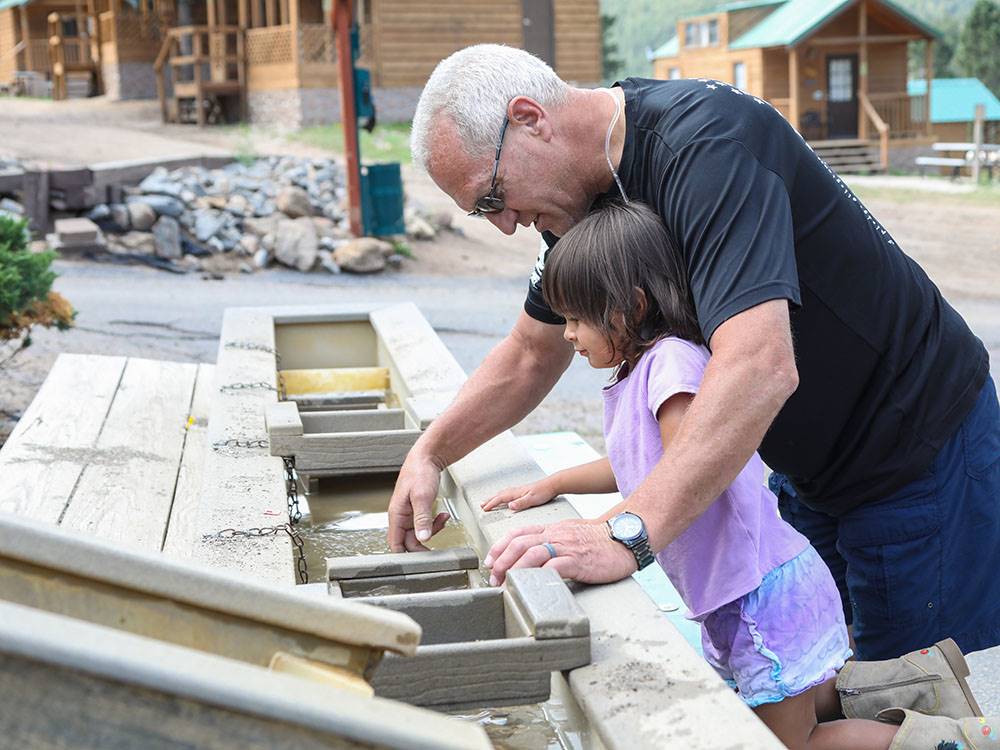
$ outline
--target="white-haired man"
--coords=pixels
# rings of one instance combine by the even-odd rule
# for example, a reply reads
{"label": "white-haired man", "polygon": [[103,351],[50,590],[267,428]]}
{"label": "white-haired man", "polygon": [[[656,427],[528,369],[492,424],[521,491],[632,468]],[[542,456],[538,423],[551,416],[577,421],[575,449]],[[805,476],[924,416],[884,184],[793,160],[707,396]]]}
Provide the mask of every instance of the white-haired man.
{"label": "white-haired man", "polygon": [[[422,94],[413,123],[413,158],[462,209],[483,216],[508,235],[519,225],[540,230],[549,248],[603,195],[646,202],[659,213],[685,257],[699,322],[712,354],[702,385],[662,461],[624,506],[644,524],[643,534],[655,552],[669,544],[727,487],[755,450],[790,482],[779,489],[782,512],[820,551],[837,579],[862,659],[889,658],[950,635],[967,651],[1000,643],[1000,412],[985,349],[925,275],[851,192],[768,103],[715,80],[656,81],[628,79],[607,90],[568,87],[547,65],[521,50],[485,44],[459,51],[438,65]],[[524,417],[553,387],[574,354],[562,337],[564,321],[548,308],[540,292],[543,250],[521,315],[510,334],[488,355],[451,406],[417,442],[403,467],[390,506],[390,543],[393,550],[416,549],[445,522],[430,513],[442,469]],[[509,567],[547,565],[575,581],[606,582],[626,577],[638,567],[632,549],[610,537],[605,518],[520,529],[490,550],[494,579],[501,582]]]}

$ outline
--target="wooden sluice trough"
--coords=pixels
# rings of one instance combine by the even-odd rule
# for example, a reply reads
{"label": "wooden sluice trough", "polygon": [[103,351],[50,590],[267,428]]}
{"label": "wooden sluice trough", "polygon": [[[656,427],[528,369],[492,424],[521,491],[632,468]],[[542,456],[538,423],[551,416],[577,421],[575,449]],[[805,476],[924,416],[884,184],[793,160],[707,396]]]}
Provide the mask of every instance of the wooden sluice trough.
{"label": "wooden sluice trough", "polygon": [[[0,455],[0,475],[12,468],[18,480],[0,488],[0,509],[23,517],[0,519],[0,622],[0,682],[27,673],[58,697],[24,737],[60,737],[59,732],[89,734],[79,723],[63,722],[78,692],[104,696],[93,709],[119,737],[138,730],[122,713],[143,697],[142,730],[185,746],[209,745],[224,728],[243,746],[328,747],[489,747],[480,726],[432,712],[554,701],[565,718],[554,734],[572,733],[564,748],[717,747],[779,748],[778,742],[713,672],[632,579],[599,588],[565,584],[549,570],[514,571],[502,589],[487,587],[477,561],[511,527],[579,516],[562,500],[518,514],[480,511],[480,503],[504,487],[536,481],[543,473],[511,433],[504,433],[443,473],[440,502],[457,520],[433,539],[434,552],[401,557],[385,554],[385,510],[405,452],[462,387],[465,373],[412,304],[368,307],[244,308],[226,311],[215,368],[162,362],[164,374],[145,362],[118,363],[97,379],[75,373],[100,371],[108,358],[61,359]],[[32,633],[8,640],[8,611],[32,624]],[[223,642],[230,631],[249,633],[247,648]],[[3,715],[25,715],[30,692]],[[124,401],[145,427],[129,431]],[[56,643],[55,631],[73,632],[73,644]]]}

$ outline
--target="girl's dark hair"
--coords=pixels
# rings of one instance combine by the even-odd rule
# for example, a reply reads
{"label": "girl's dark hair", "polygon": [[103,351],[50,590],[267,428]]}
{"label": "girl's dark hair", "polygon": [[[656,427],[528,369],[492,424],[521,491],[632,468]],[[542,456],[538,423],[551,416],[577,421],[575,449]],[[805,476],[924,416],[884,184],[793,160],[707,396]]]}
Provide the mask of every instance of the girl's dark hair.
{"label": "girl's dark hair", "polygon": [[[580,320],[601,330],[610,340],[612,332],[620,335],[625,344],[624,357],[630,362],[664,336],[674,336],[700,344],[704,342],[690,294],[683,258],[659,216],[642,203],[609,201],[599,205],[562,237],[548,255],[542,277],[543,294],[548,305],[559,314]],[[641,312],[637,304],[637,289],[644,291],[646,306]],[[618,313],[624,317],[624,331],[615,317]]]}

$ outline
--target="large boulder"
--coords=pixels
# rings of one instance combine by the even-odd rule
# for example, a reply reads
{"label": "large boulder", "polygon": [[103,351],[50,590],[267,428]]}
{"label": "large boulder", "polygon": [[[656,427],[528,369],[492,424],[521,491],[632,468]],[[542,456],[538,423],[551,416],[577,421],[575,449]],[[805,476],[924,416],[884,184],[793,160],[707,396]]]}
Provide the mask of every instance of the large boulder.
{"label": "large boulder", "polygon": [[152,231],[157,256],[169,259],[177,259],[182,257],[180,225],[177,220],[169,216],[161,216],[153,226]]}
{"label": "large boulder", "polygon": [[365,237],[349,241],[338,247],[333,252],[333,261],[344,271],[355,273],[372,273],[382,271],[386,265],[386,247],[392,249],[391,244],[372,238]]}
{"label": "large boulder", "polygon": [[311,216],[312,210],[308,193],[303,189],[293,186],[289,186],[281,189],[277,196],[275,202],[277,209],[291,218]]}
{"label": "large boulder", "polygon": [[292,220],[284,220],[279,223],[277,228],[274,254],[276,259],[284,265],[306,272],[311,271],[316,262],[318,254],[318,239],[315,226],[309,217],[302,217]]}

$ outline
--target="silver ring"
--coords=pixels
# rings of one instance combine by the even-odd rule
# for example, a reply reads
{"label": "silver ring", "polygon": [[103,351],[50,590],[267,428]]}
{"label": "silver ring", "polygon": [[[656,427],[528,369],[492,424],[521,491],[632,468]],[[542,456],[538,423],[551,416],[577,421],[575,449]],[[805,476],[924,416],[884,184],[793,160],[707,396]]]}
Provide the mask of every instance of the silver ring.
{"label": "silver ring", "polygon": [[550,559],[557,557],[557,552],[553,544],[546,542],[541,545],[546,549],[550,556]]}

